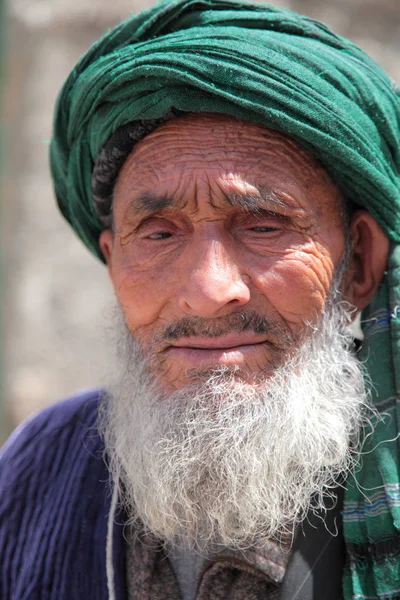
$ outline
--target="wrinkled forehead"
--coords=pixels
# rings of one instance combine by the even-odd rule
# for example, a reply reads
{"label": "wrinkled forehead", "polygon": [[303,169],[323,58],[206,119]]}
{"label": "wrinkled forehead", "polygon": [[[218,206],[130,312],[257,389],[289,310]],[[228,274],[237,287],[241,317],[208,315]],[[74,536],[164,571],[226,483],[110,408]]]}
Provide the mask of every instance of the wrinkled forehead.
{"label": "wrinkled forehead", "polygon": [[[344,201],[340,191],[316,157],[295,140],[284,134],[254,123],[237,119],[228,115],[203,113],[199,114],[168,114],[162,119],[132,123],[116,132],[101,151],[95,165],[92,181],[94,206],[104,225],[110,226],[114,190],[117,179],[123,176],[124,182],[128,177],[132,186],[144,200],[154,204],[163,200],[152,193],[151,180],[164,178],[164,182],[177,171],[188,173],[203,170],[214,180],[225,180],[243,176],[250,177],[250,183],[262,188],[262,197],[269,193],[268,178],[285,178],[287,190],[298,187],[297,182],[306,190],[318,185],[345,210]],[[241,202],[255,201],[255,193],[237,195]],[[325,194],[320,191],[322,203]]]}

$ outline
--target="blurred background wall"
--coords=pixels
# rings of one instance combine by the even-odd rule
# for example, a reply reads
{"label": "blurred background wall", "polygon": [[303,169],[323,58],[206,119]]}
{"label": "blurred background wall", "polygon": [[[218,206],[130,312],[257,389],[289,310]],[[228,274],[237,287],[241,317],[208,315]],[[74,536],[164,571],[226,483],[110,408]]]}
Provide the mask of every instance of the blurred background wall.
{"label": "blurred background wall", "polygon": [[[107,310],[114,302],[104,266],[98,263],[75,237],[56,210],[49,177],[47,156],[53,108],[58,90],[81,53],[110,26],[154,2],[138,0],[4,0],[5,4],[3,59],[5,66],[2,103],[3,143],[1,210],[2,282],[1,286],[2,352],[0,382],[3,410],[3,429],[8,431],[30,413],[80,389],[103,384],[107,359],[104,325],[107,320]],[[275,0],[275,4],[293,9],[326,22],[338,32],[351,38],[368,52],[399,82],[400,78],[400,0]]]}

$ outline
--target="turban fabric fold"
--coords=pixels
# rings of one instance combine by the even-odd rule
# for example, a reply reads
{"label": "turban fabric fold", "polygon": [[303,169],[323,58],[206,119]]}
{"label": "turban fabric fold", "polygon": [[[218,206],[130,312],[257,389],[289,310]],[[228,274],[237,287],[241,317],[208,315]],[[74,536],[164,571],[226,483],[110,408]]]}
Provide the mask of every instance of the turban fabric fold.
{"label": "turban fabric fold", "polygon": [[97,238],[104,227],[93,206],[91,183],[94,162],[109,138],[121,127],[130,123],[162,118],[173,111],[223,113],[264,125],[289,135],[316,155],[349,200],[367,209],[377,220],[393,243],[388,271],[377,295],[365,314],[365,339],[362,352],[374,385],[372,392],[377,409],[391,416],[379,424],[366,443],[370,452],[364,456],[354,480],[348,480],[344,510],[344,527],[348,558],[344,578],[344,598],[393,600],[400,597],[400,470],[398,393],[400,386],[400,251],[397,245],[400,241],[400,89],[375,62],[348,40],[336,35],[322,24],[287,10],[260,4],[240,3],[229,0],[170,0],[132,17],[109,32],[82,57],[65,83],[58,100],[50,154],[55,191],[61,211],[88,248],[102,259]]}

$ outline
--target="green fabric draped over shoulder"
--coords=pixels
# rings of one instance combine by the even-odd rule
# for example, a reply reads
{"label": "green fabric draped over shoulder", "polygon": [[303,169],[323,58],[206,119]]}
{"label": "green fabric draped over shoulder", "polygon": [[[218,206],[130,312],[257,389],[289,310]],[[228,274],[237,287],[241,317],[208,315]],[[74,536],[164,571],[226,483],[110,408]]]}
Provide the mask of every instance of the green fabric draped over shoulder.
{"label": "green fabric draped over shoulder", "polygon": [[61,211],[88,248],[102,259],[97,239],[104,227],[97,216],[92,201],[91,180],[94,163],[102,147],[118,128],[131,122],[162,117],[172,109],[189,112],[216,112],[259,123],[288,134],[316,155],[350,201],[368,210],[379,222],[393,243],[387,274],[374,301],[366,311],[363,356],[374,384],[372,395],[377,408],[389,415],[366,441],[368,451],[354,478],[348,481],[343,515],[348,558],[344,579],[345,599],[400,598],[400,466],[398,389],[400,385],[400,246],[400,89],[375,62],[349,41],[332,33],[325,25],[287,10],[266,5],[222,0],[170,0],[132,17],[109,32],[82,57],[65,83],[58,99],[50,155],[55,191]]}

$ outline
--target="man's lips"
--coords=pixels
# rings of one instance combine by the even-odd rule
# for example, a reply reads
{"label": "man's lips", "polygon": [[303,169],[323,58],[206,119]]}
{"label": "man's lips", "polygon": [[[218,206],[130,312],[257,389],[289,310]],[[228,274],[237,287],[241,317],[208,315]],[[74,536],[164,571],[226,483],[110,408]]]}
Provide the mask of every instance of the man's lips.
{"label": "man's lips", "polygon": [[193,367],[198,366],[205,367],[217,364],[226,365],[238,365],[242,364],[251,357],[265,351],[265,345],[270,343],[264,336],[244,333],[242,334],[229,334],[210,339],[203,337],[192,337],[179,340],[175,342],[165,349],[172,359],[188,367]]}
{"label": "man's lips", "polygon": [[260,335],[244,332],[239,334],[235,333],[226,334],[215,338],[209,338],[201,336],[184,338],[172,343],[168,348],[181,348],[205,350],[211,350],[209,351],[232,349],[245,346],[256,345],[268,342],[265,335]]}

